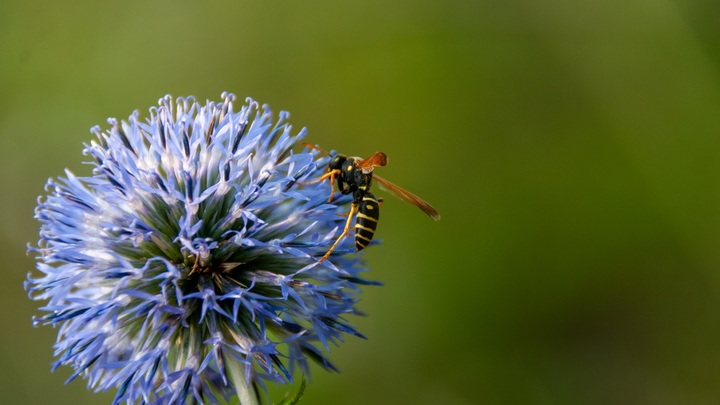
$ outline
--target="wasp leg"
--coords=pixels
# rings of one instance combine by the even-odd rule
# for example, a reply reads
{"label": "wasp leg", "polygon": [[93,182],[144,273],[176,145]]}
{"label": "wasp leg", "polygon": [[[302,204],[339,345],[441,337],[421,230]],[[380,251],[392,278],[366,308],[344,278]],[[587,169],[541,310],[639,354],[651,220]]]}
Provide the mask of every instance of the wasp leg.
{"label": "wasp leg", "polygon": [[332,203],[331,202],[333,198],[333,191],[335,183],[336,176],[338,176],[341,174],[341,170],[335,169],[324,175],[319,179],[323,180],[325,178],[329,177],[330,179],[331,190],[330,195],[328,199],[328,203]]}
{"label": "wasp leg", "polygon": [[350,212],[348,213],[348,217],[343,231],[328,251],[318,262],[321,263],[326,260],[343,238],[348,234],[350,227],[351,222],[354,215],[358,209],[358,204],[352,204]]}
{"label": "wasp leg", "polygon": [[335,186],[336,177],[340,175],[342,171],[337,169],[335,169],[326,173],[319,178],[315,180],[310,181],[301,183],[303,185],[311,185],[319,183],[329,178],[330,178],[331,191],[330,195],[328,199],[328,203],[332,202],[333,192],[334,184]]}
{"label": "wasp leg", "polygon": [[336,169],[328,172],[324,174],[319,178],[308,182],[304,182],[301,184],[306,185],[310,185],[319,183],[323,181],[328,178],[331,178],[331,182],[334,182],[335,176],[336,176],[341,173],[341,170]]}

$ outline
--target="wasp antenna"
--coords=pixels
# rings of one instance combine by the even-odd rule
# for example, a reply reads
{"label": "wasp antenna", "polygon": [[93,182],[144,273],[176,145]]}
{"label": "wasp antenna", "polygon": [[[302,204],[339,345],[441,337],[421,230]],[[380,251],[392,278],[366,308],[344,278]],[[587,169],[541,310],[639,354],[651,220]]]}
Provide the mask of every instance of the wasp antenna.
{"label": "wasp antenna", "polygon": [[327,155],[330,155],[330,153],[326,151],[315,145],[308,143],[303,142],[301,145],[310,149],[318,150],[319,151]]}

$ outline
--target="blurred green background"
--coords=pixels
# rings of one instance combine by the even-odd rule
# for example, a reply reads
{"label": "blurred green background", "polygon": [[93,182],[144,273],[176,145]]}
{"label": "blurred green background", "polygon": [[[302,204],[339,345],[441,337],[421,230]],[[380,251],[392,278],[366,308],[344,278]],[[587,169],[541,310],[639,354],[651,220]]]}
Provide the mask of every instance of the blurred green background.
{"label": "blurred green background", "polygon": [[[30,326],[39,304],[28,300],[21,284],[35,263],[25,246],[38,240],[33,208],[47,178],[62,175],[63,168],[86,174],[81,144],[92,139],[88,129],[110,117],[126,118],[135,108],[144,113],[164,94],[217,100],[224,89],[289,111],[296,127],[308,126],[309,142],[361,157],[381,149],[391,158],[382,175],[429,200],[444,216],[437,224],[401,201],[387,197],[377,235],[384,245],[366,251],[372,277],[386,286],[365,289],[360,306],[369,316],[352,320],[370,340],[350,338],[330,356],[343,372],[331,375],[316,368],[303,404],[708,404],[720,402],[720,5],[715,0],[505,1],[274,1],[21,1],[0,2],[0,237],[4,279],[0,284],[0,397],[3,403],[109,404],[113,394],[91,394],[80,379],[66,386],[67,367],[50,374],[55,329]],[[275,399],[293,388],[271,388]]]}

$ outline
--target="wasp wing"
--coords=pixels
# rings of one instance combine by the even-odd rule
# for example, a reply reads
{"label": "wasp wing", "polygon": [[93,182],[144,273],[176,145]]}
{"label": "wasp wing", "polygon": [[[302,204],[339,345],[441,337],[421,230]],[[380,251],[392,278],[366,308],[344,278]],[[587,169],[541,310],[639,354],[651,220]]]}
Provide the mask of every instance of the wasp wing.
{"label": "wasp wing", "polygon": [[373,179],[379,184],[380,188],[400,199],[408,203],[416,206],[429,216],[436,221],[440,219],[440,214],[428,203],[419,197],[404,189],[377,175],[373,175]]}
{"label": "wasp wing", "polygon": [[357,162],[358,167],[365,172],[370,172],[375,167],[381,167],[387,165],[388,160],[386,154],[382,152],[376,152],[368,158],[361,160]]}

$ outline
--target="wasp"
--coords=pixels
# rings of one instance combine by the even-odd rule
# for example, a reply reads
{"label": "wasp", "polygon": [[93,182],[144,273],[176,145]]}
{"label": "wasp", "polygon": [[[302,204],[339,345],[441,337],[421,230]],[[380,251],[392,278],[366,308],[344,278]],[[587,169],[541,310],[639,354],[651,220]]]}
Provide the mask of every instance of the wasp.
{"label": "wasp", "polygon": [[[354,227],[356,252],[363,249],[372,241],[380,216],[380,206],[384,200],[376,198],[370,190],[373,179],[377,182],[381,188],[400,199],[417,207],[437,222],[440,218],[439,213],[428,203],[419,197],[381,177],[373,174],[373,168],[387,165],[388,159],[385,153],[377,152],[368,158],[350,157],[340,154],[334,154],[327,167],[327,172],[314,182],[320,182],[330,178],[331,190],[337,182],[338,191],[345,195],[352,194],[352,202],[343,231],[328,251],[318,262],[322,262],[327,259],[344,237],[348,234],[353,217],[357,219]],[[303,146],[329,154],[316,146],[304,143]],[[331,192],[329,203],[333,197]]]}

